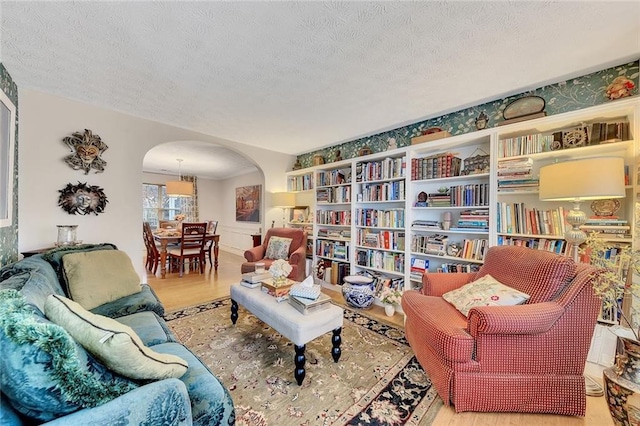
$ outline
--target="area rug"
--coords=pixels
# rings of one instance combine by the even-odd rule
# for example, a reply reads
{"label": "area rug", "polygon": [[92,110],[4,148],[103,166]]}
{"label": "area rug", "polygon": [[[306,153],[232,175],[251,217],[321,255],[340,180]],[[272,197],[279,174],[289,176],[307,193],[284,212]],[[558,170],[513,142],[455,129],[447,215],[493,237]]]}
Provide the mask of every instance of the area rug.
{"label": "area rug", "polygon": [[182,342],[197,355],[228,388],[234,401],[238,425],[260,426],[265,425],[430,425],[443,404],[428,378],[413,355],[402,330],[379,322],[358,312],[345,308],[340,361],[335,364],[331,356],[331,332],[318,338],[306,345],[306,376],[302,385],[298,386],[293,376],[294,364],[294,349],[292,343],[240,306],[238,323],[233,327],[230,318],[230,299],[227,298],[165,315],[168,325]]}

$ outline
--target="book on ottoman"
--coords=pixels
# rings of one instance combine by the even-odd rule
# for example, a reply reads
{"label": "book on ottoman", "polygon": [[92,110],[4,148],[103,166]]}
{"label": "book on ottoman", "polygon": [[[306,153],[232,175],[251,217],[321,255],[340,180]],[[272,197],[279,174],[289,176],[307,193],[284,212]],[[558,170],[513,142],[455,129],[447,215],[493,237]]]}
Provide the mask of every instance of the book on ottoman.
{"label": "book on ottoman", "polygon": [[273,279],[269,278],[262,281],[262,291],[276,297],[287,295],[293,284],[297,282],[287,279],[284,284],[277,285],[276,287],[273,283]]}
{"label": "book on ottoman", "polygon": [[256,272],[250,272],[246,273],[242,273],[242,280],[251,283],[259,283],[264,280],[267,279],[271,278],[271,276],[269,272],[264,272],[260,273]]}
{"label": "book on ottoman", "polygon": [[319,311],[324,309],[330,306],[331,297],[323,293],[321,293],[317,300],[313,300],[291,296],[289,298],[289,303],[300,312],[305,315]]}

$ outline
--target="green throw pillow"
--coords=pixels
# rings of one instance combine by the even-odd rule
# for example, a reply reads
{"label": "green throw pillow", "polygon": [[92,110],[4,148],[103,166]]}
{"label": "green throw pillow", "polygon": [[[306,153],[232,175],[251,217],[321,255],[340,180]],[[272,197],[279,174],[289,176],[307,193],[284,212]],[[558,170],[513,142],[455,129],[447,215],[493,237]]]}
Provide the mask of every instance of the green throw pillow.
{"label": "green throw pillow", "polygon": [[125,252],[117,250],[96,251],[73,253],[63,256],[63,266],[66,280],[69,290],[70,297],[86,309],[90,310],[109,302],[137,293],[141,292],[140,278],[136,272],[130,259]]}
{"label": "green throw pillow", "polygon": [[176,355],[158,353],[147,347],[131,327],[125,325],[113,319],[91,313],[74,301],[58,295],[50,295],[45,304],[45,315],[53,322],[63,327],[87,350],[114,372],[133,379],[148,380],[156,380],[168,378],[179,378],[187,371],[188,363]]}
{"label": "green throw pillow", "polygon": [[39,423],[52,420],[83,408],[99,406],[136,388],[136,384],[126,379],[113,374],[76,343],[64,329],[40,316],[33,307],[27,304],[18,291],[11,289],[0,291],[0,347],[2,351],[0,358],[0,388],[15,410]]}

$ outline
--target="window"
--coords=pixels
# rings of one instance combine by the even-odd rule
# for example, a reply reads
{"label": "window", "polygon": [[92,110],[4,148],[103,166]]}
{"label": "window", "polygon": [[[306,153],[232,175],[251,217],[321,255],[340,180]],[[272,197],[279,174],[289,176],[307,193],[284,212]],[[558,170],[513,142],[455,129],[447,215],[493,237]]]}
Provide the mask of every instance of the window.
{"label": "window", "polygon": [[143,221],[148,221],[153,229],[158,228],[158,220],[173,220],[175,216],[181,212],[182,208],[182,203],[186,200],[183,198],[166,196],[166,189],[165,185],[155,184],[143,184]]}

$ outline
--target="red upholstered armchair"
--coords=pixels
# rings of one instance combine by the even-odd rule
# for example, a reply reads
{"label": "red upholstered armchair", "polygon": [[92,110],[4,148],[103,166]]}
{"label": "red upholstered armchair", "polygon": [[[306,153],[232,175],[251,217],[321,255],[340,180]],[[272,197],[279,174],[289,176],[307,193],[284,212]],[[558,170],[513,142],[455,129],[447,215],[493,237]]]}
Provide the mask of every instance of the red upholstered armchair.
{"label": "red upholstered armchair", "polygon": [[[402,299],[402,307],[406,315],[406,336],[420,363],[430,377],[438,393],[447,405],[453,404],[456,411],[533,412],[583,416],[586,408],[584,368],[599,309],[600,302],[593,294],[591,286],[597,270],[588,265],[574,263],[572,259],[543,251],[511,246],[496,246],[488,249],[484,264],[477,273],[428,273],[424,275],[422,291],[406,291]],[[531,295],[526,304],[515,306],[487,306],[472,308],[466,317],[441,295],[488,274],[504,284]]]}
{"label": "red upholstered armchair", "polygon": [[304,280],[306,272],[305,264],[306,258],[306,253],[307,235],[302,229],[292,228],[270,228],[266,234],[263,244],[252,248],[244,252],[244,256],[247,261],[241,265],[241,273],[254,272],[256,262],[261,262],[265,263],[265,267],[268,269],[275,259],[271,259],[265,258],[271,237],[275,236],[285,238],[289,238],[292,240],[289,248],[288,258],[288,262],[292,265],[293,269],[288,278],[298,281]]}

